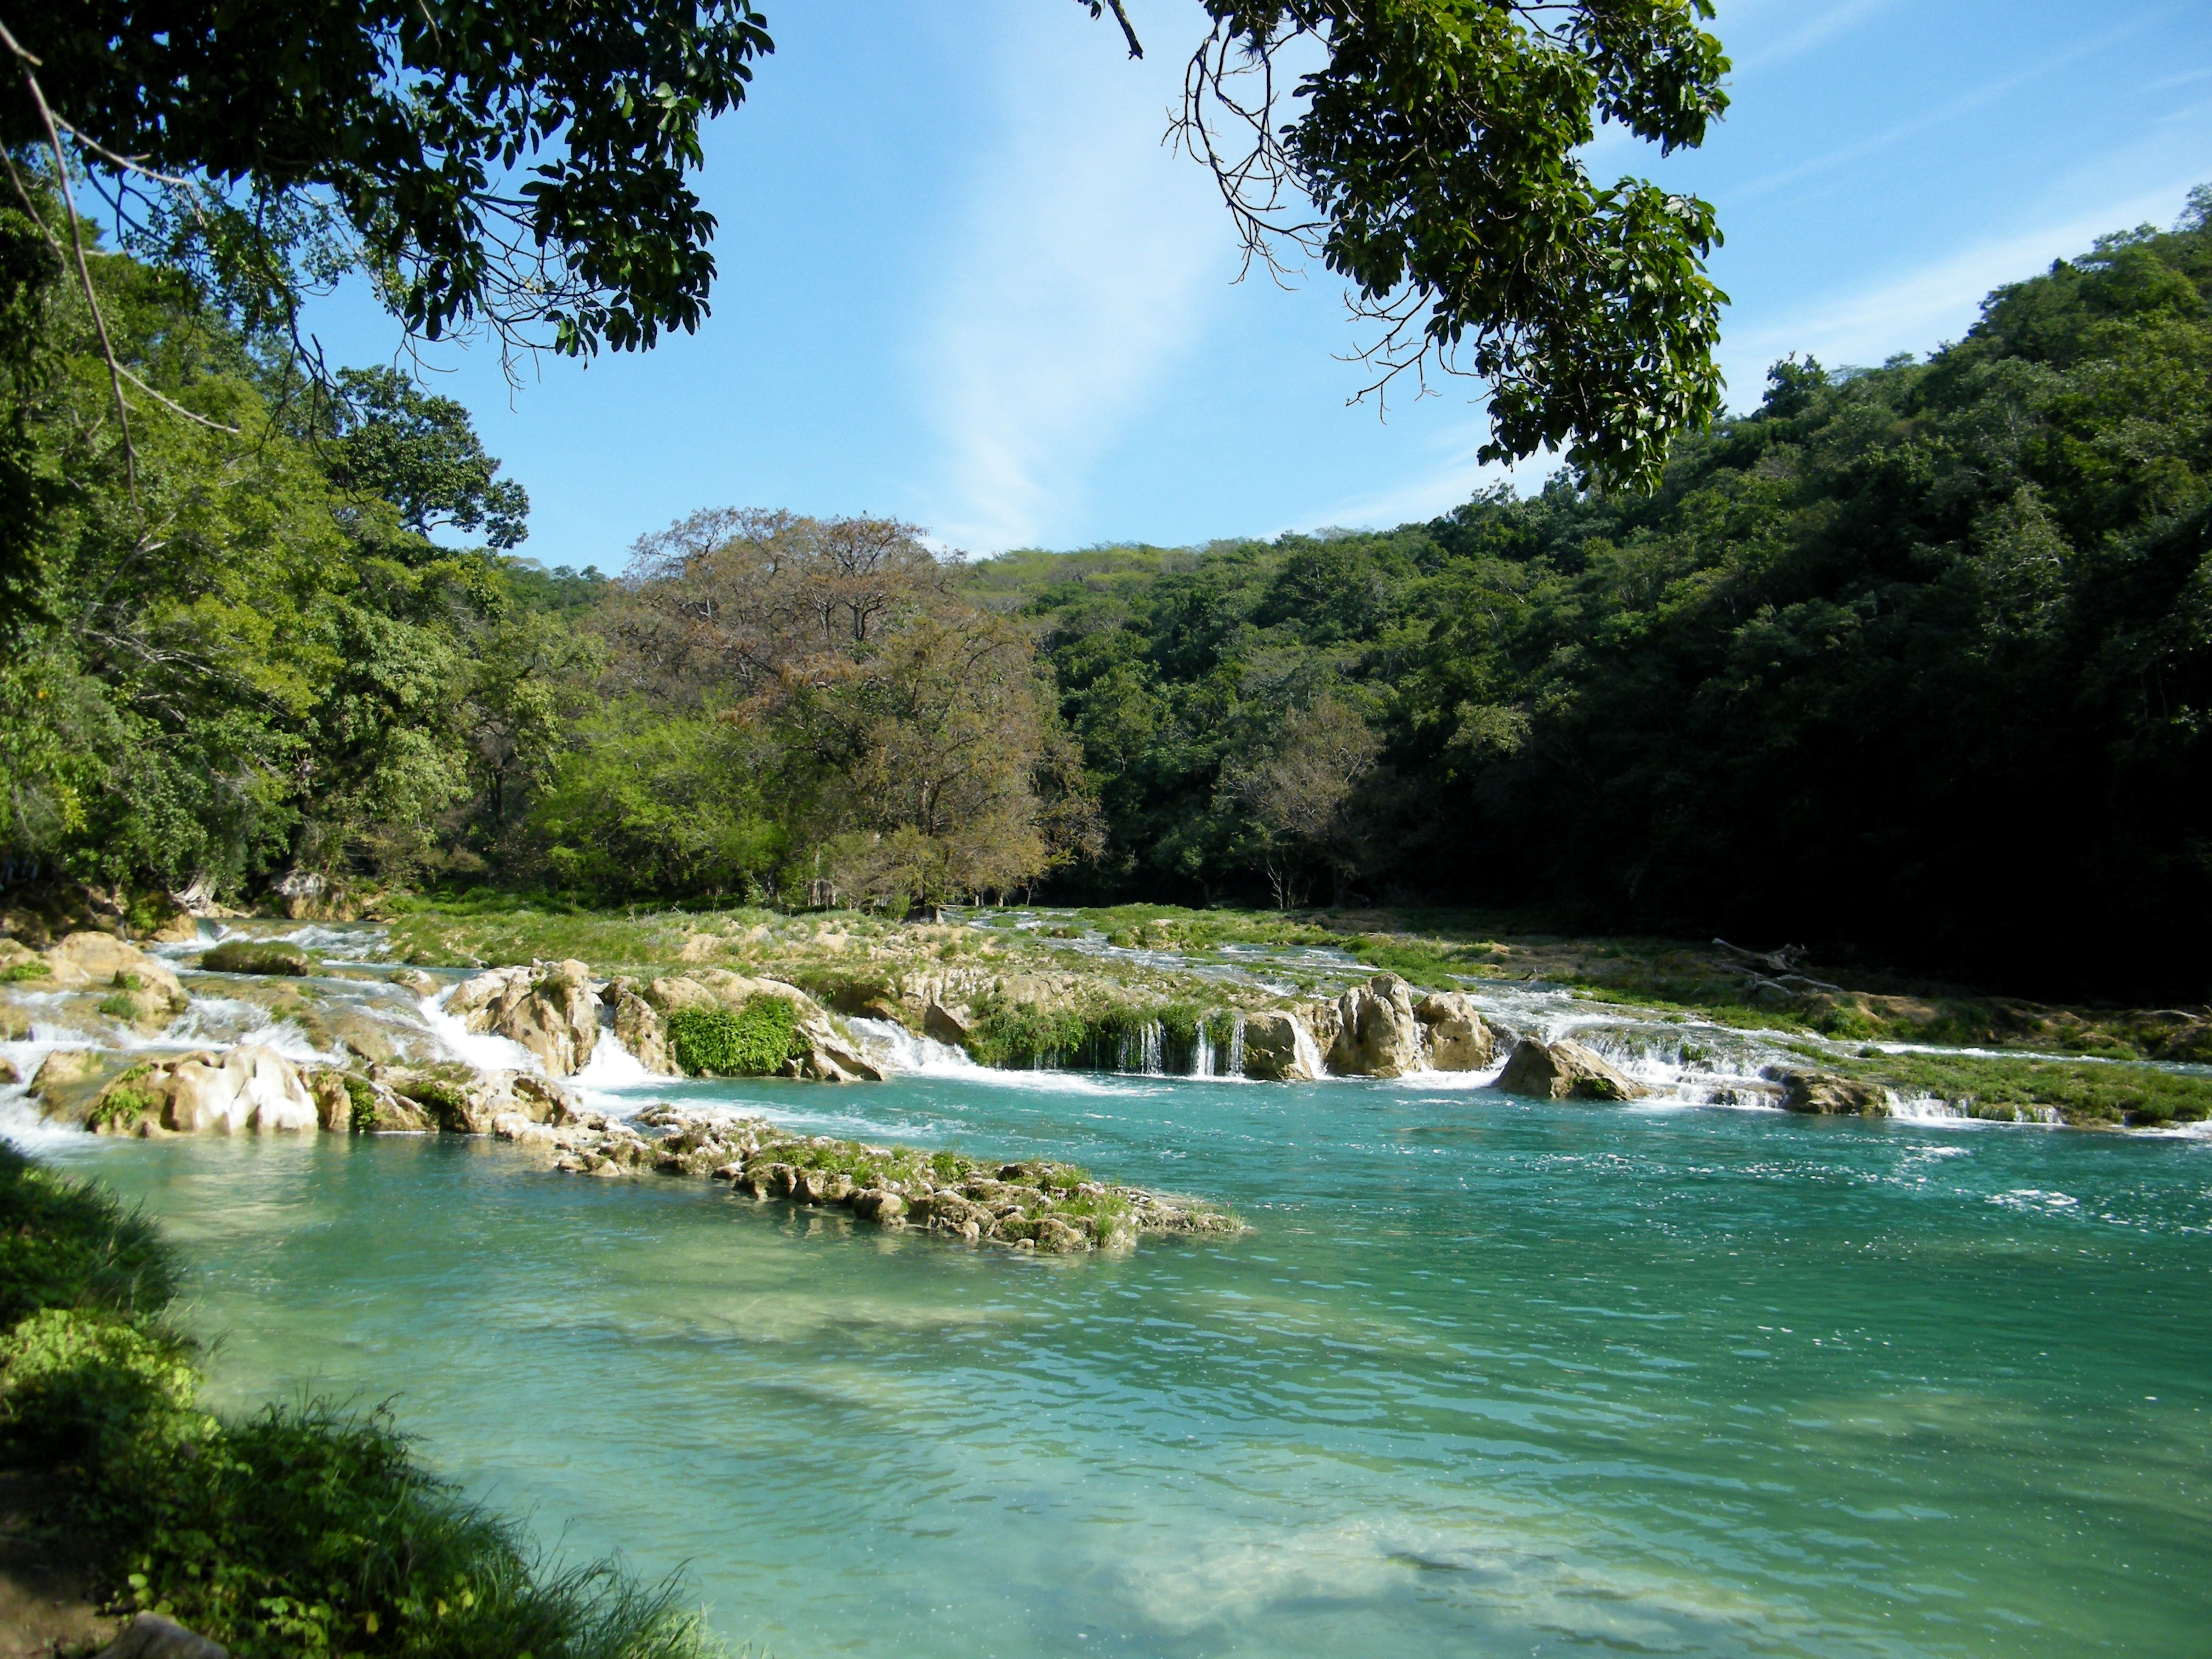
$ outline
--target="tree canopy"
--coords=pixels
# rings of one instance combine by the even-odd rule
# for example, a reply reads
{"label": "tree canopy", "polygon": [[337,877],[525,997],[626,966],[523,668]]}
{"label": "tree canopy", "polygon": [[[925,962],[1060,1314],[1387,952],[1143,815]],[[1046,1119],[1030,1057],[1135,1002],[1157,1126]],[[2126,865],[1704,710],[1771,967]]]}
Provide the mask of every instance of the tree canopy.
{"label": "tree canopy", "polygon": [[[22,170],[42,150],[97,189],[127,251],[190,276],[251,335],[296,333],[304,297],[345,270],[363,270],[412,337],[487,331],[510,350],[543,345],[572,356],[650,348],[665,330],[696,330],[708,313],[716,224],[694,188],[706,121],[738,106],[773,40],[750,0],[626,0],[581,8],[544,0],[313,0],[278,9],[199,0],[52,0],[10,19],[0,40],[15,58],[0,103],[0,143]],[[1674,434],[1701,427],[1718,407],[1717,295],[1703,271],[1718,231],[1707,204],[1628,178],[1600,187],[1578,157],[1604,121],[1668,149],[1697,143],[1726,105],[1709,0],[1320,0],[1259,5],[1201,0],[1209,28],[1190,61],[1180,137],[1217,177],[1249,255],[1311,251],[1380,325],[1370,350],[1382,385],[1406,369],[1463,368],[1487,383],[1496,456],[1519,458],[1553,446],[1591,478],[1613,485],[1653,483]],[[1322,64],[1280,87],[1276,67],[1317,52]],[[1142,48],[1119,3],[1111,6],[1133,54]]]}

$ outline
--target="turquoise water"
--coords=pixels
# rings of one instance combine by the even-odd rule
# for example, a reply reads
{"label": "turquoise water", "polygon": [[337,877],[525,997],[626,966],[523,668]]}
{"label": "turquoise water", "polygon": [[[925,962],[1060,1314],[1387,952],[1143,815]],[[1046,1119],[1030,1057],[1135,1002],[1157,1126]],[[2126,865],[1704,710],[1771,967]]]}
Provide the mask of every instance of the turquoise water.
{"label": "turquoise water", "polygon": [[436,1139],[75,1145],[48,1152],[146,1201],[190,1254],[198,1328],[223,1334],[216,1380],[232,1403],[312,1389],[396,1404],[433,1462],[578,1553],[616,1548],[650,1573],[687,1567],[719,1630],[782,1655],[2204,1655],[2212,1633],[2212,1143],[1978,1126],[1798,1120],[1768,1112],[1551,1106],[1412,1085],[1237,1085],[1151,1079],[920,1079],[843,1091],[798,1085],[680,1090],[834,1129],[1017,1155],[1045,1149],[1115,1177],[1228,1198],[1253,1230],[1226,1243],[1149,1243],[1127,1259],[1035,1259],[735,1200],[707,1183],[562,1178],[515,1147]]}

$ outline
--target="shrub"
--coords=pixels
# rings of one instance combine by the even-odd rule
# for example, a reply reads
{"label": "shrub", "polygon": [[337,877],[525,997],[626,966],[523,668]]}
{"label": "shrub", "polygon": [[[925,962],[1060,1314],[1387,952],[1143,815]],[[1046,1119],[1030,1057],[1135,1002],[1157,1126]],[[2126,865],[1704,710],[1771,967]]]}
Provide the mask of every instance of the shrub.
{"label": "shrub", "polygon": [[97,1012],[111,1018],[127,1022],[135,1022],[140,1016],[140,1006],[132,996],[122,993],[117,993],[104,999],[96,1005]]}
{"label": "shrub", "polygon": [[779,1074],[787,1062],[805,1054],[805,1046],[797,1031],[795,1006],[785,998],[755,994],[736,1011],[720,1007],[681,1009],[667,1016],[666,1025],[672,1054],[682,1070],[695,1075],[761,1076]]}
{"label": "shrub", "polygon": [[120,1081],[103,1091],[86,1120],[86,1127],[94,1129],[133,1127],[156,1111],[160,1103],[153,1095],[130,1085],[129,1082]]}
{"label": "shrub", "polygon": [[140,1438],[161,1435],[191,1406],[199,1382],[186,1345],[173,1336],[141,1328],[112,1311],[50,1307],[21,1321],[0,1340],[0,1446],[17,1462],[112,1462]]}
{"label": "shrub", "polygon": [[14,983],[52,976],[52,969],[49,964],[41,958],[33,957],[13,964],[0,971],[0,983]]}
{"label": "shrub", "polygon": [[0,1328],[11,1326],[31,1313],[47,1308],[99,1310],[125,1316],[150,1316],[167,1304],[175,1289],[174,1268],[149,1222],[139,1212],[125,1213],[106,1192],[56,1176],[0,1141]]}
{"label": "shrub", "polygon": [[349,1103],[349,1127],[353,1133],[371,1133],[377,1126],[377,1104],[374,1091],[366,1079],[347,1073],[342,1079]]}

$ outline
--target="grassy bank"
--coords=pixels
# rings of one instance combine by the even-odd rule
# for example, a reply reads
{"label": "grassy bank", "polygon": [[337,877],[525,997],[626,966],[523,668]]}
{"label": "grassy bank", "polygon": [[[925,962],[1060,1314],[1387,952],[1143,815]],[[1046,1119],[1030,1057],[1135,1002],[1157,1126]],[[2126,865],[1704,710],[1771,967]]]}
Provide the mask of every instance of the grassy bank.
{"label": "grassy bank", "polygon": [[0,1457],[40,1498],[33,1522],[65,1544],[96,1596],[120,1612],[154,1609],[212,1638],[244,1659],[313,1655],[406,1656],[412,1659],[708,1659],[720,1650],[669,1585],[642,1586],[605,1564],[565,1568],[544,1559],[517,1527],[477,1508],[422,1468],[391,1416],[313,1403],[233,1419],[200,1409],[198,1352],[169,1315],[178,1276],[173,1257],[147,1219],[124,1213],[101,1188],[60,1176],[0,1143]]}

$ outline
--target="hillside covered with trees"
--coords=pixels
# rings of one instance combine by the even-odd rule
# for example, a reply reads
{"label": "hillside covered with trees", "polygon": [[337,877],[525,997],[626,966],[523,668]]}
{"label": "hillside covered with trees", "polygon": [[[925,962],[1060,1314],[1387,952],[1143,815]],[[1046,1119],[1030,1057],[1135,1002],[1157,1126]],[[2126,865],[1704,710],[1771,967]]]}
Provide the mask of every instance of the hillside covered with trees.
{"label": "hillside covered with trees", "polygon": [[972,895],[1463,903],[1535,908],[1577,925],[1801,938],[2013,981],[2200,993],[2204,975],[2177,946],[2212,910],[2204,737],[2212,637],[2212,191],[2172,232],[2131,232],[1993,296],[1969,337],[1927,360],[1839,373],[1795,358],[1774,367],[1760,407],[1682,442],[1650,494],[1553,483],[1537,497],[1485,494],[1442,519],[1389,532],[947,561],[902,524],[711,510],[641,540],[617,578],[544,570],[520,556],[527,507],[453,405],[383,370],[314,386],[173,276],[118,253],[94,257],[106,320],[129,371],[186,415],[141,420],[123,449],[90,314],[20,215],[9,228],[5,422],[11,633],[0,676],[0,829],[9,886],[83,882],[122,896],[196,890],[230,900],[490,883],[605,899],[726,896],[909,907]]}

